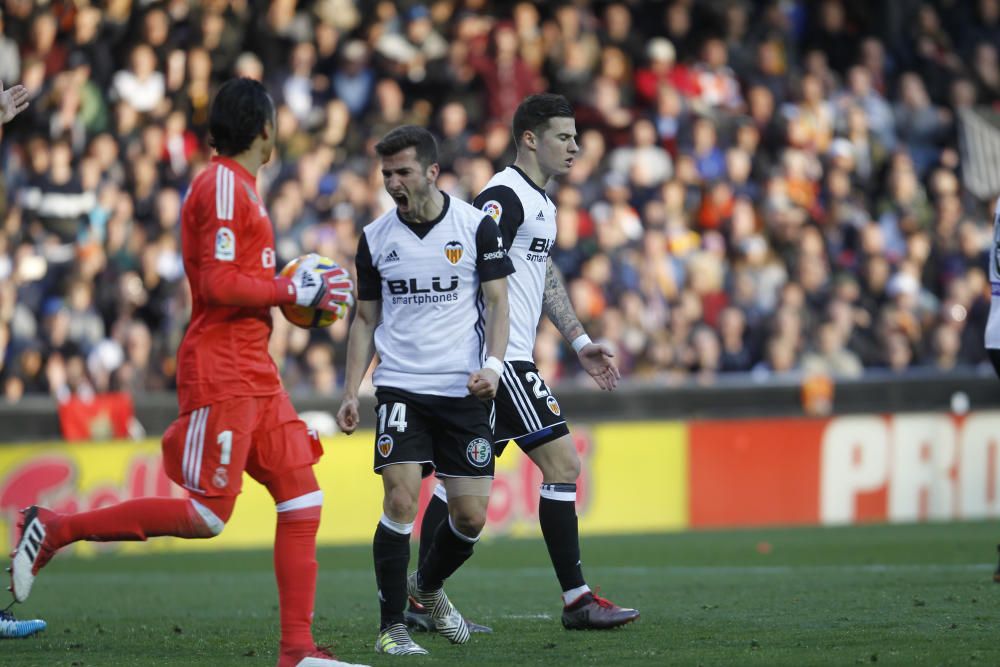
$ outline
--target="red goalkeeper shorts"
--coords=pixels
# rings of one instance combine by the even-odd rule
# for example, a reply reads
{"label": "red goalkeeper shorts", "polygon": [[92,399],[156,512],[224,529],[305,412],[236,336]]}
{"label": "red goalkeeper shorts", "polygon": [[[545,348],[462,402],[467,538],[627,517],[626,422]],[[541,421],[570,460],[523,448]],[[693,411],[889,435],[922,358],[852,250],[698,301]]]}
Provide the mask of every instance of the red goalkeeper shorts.
{"label": "red goalkeeper shorts", "polygon": [[318,438],[299,418],[287,394],[283,392],[271,396],[234,398],[199,408],[182,415],[169,426],[162,439],[165,471],[169,478],[193,493],[208,496],[235,496],[241,492],[243,471],[263,484],[287,471],[315,464],[324,452]]}

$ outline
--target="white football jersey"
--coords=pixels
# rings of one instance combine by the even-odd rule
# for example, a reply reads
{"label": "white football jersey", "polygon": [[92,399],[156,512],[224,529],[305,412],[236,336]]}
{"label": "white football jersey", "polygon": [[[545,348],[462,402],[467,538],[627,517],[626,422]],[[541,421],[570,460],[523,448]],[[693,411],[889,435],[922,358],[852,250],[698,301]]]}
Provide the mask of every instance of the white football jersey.
{"label": "white football jersey", "polygon": [[376,387],[392,387],[415,393],[461,397],[469,394],[466,384],[470,373],[483,367],[485,342],[484,301],[479,283],[505,277],[513,271],[502,245],[498,227],[492,219],[470,205],[446,195],[442,214],[436,220],[419,224],[403,222],[394,208],[365,227],[360,240],[356,260],[360,300],[381,300],[381,320],[375,329],[374,340],[379,360],[373,379]]}
{"label": "white football jersey", "polygon": [[556,207],[544,190],[535,184],[518,167],[510,166],[492,177],[483,191],[474,199],[474,205],[485,212],[498,223],[505,247],[516,271],[508,280],[510,308],[510,334],[505,361],[533,361],[534,344],[541,314],[549,252],[556,239]]}
{"label": "white football jersey", "polygon": [[990,253],[989,270],[989,277],[991,285],[991,304],[985,334],[985,348],[990,349],[1000,349],[1000,199],[997,200],[994,215],[993,238],[994,243]]}

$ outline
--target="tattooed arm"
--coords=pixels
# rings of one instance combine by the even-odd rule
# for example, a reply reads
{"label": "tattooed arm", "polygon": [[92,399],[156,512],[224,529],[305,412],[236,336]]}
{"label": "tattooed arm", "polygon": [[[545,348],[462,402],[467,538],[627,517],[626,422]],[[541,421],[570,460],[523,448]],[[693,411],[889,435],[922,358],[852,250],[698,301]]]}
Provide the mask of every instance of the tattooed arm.
{"label": "tattooed arm", "polygon": [[592,343],[576,314],[566,289],[560,272],[549,257],[547,261],[546,275],[542,306],[545,313],[565,339],[572,344],[584,369],[588,372],[601,389],[610,390],[614,389],[620,376],[617,368],[612,360],[613,352],[607,345]]}
{"label": "tattooed arm", "polygon": [[565,288],[563,279],[560,271],[553,263],[551,258],[548,257],[542,308],[545,313],[567,341],[571,342],[586,333],[576,314],[570,299]]}

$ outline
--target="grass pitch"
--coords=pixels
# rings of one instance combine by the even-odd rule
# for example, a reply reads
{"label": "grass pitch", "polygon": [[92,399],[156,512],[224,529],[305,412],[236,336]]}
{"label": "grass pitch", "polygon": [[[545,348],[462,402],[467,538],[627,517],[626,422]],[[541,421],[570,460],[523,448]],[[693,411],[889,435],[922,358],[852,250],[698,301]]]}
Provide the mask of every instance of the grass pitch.
{"label": "grass pitch", "polygon": [[[498,540],[480,545],[474,558],[448,583],[449,595],[467,616],[495,627],[494,635],[474,635],[469,645],[453,646],[437,636],[414,635],[432,653],[426,657],[390,658],[373,653],[377,610],[369,547],[322,549],[315,629],[319,642],[331,644],[342,660],[377,665],[756,665],[999,665],[998,631],[1000,586],[991,582],[1000,525],[991,523],[959,524],[711,532],[584,539],[584,566],[588,581],[618,603],[639,607],[643,617],[635,624],[610,632],[567,632],[561,628],[558,588],[541,540]],[[270,552],[250,551],[217,554],[79,559],[58,556],[42,573],[28,603],[14,608],[20,618],[45,617],[49,630],[31,639],[0,641],[0,664],[15,666],[273,666],[276,661],[278,621]]]}

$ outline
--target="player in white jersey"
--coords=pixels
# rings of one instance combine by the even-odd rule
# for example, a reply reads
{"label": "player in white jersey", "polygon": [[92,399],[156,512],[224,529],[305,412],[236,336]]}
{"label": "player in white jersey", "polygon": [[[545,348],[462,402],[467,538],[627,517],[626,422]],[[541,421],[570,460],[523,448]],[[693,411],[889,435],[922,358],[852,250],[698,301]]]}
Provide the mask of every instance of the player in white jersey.
{"label": "player in white jersey", "polygon": [[[576,506],[576,482],[582,465],[557,400],[546,385],[533,361],[535,334],[543,310],[574,349],[581,364],[603,390],[614,390],[619,376],[609,347],[591,342],[575,313],[559,273],[548,254],[556,238],[556,207],[543,189],[551,178],[567,174],[579,149],[573,112],[565,97],[542,93],[524,99],[513,117],[513,131],[518,153],[514,164],[494,176],[473,203],[498,222],[505,246],[516,270],[509,280],[511,326],[501,385],[496,398],[495,448],[498,456],[512,439],[542,471],[538,519],[563,594],[562,624],[569,629],[605,629],[619,626],[639,618],[638,610],[620,607],[592,593],[582,574]],[[439,485],[422,521],[422,535],[433,534],[435,528],[446,516],[451,494]],[[406,619],[414,626],[422,625],[419,607],[412,604]],[[429,548],[421,541],[422,556]]]}
{"label": "player in white jersey", "polygon": [[[993,228],[993,235],[994,243],[989,256],[989,276],[991,287],[991,301],[985,333],[985,345],[988,356],[999,378],[1000,376],[1000,197],[995,206]],[[993,578],[995,582],[1000,583],[1000,562],[994,573]],[[998,544],[998,552],[1000,552],[1000,544]]]}
{"label": "player in white jersey", "polygon": [[1000,199],[998,199],[995,207],[993,231],[994,245],[990,254],[989,275],[991,286],[991,304],[985,334],[985,346],[996,371],[1000,376]]}
{"label": "player in white jersey", "polygon": [[[376,146],[386,189],[397,206],[367,226],[361,236],[356,258],[359,299],[349,336],[344,398],[337,415],[338,425],[349,435],[359,426],[357,391],[373,357],[373,342],[379,358],[373,377],[377,396],[374,468],[384,483],[383,513],[375,533],[373,549],[381,615],[376,651],[397,656],[427,653],[409,637],[403,615],[408,595],[418,599],[429,611],[436,630],[455,644],[469,640],[469,626],[443,593],[443,582],[470,556],[484,524],[494,468],[492,433],[492,402],[499,383],[509,331],[507,277],[514,269],[504,250],[497,223],[481,211],[438,190],[434,183],[439,172],[436,143],[429,131],[405,125],[388,133]],[[442,480],[451,499],[450,514],[429,536],[429,554],[408,579],[409,540],[417,512],[421,479],[433,472]]]}

